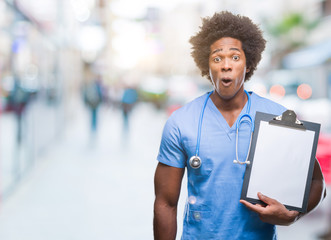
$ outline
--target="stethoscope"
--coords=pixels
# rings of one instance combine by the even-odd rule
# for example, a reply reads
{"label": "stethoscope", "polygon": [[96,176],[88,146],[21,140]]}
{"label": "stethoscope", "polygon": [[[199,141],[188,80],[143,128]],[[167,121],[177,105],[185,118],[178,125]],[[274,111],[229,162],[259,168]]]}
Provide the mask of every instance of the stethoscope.
{"label": "stethoscope", "polygon": [[[252,135],[254,130],[254,125],[252,117],[249,115],[251,104],[250,94],[245,90],[244,90],[248,98],[247,107],[247,109],[245,114],[240,115],[236,125],[236,159],[232,161],[234,162],[232,163],[243,164],[250,164],[250,161],[248,161],[248,157],[251,146]],[[249,146],[246,158],[244,162],[241,162],[238,157],[238,150],[239,130],[240,124],[245,121],[247,121],[250,123],[251,127],[251,136],[249,144]],[[199,119],[197,141],[195,155],[190,158],[189,163],[190,166],[195,169],[200,168],[200,167],[202,163],[200,156],[199,158],[199,153],[201,134],[201,130],[204,113],[208,100],[213,91],[212,91],[210,92],[209,92],[202,107]]]}

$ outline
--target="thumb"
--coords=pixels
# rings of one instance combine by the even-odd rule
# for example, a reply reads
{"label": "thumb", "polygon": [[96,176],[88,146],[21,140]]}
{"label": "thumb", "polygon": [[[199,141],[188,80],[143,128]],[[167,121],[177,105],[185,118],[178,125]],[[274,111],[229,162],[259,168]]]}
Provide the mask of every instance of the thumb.
{"label": "thumb", "polygon": [[258,195],[259,199],[268,205],[270,205],[270,204],[274,203],[275,200],[266,196],[259,192],[258,191]]}

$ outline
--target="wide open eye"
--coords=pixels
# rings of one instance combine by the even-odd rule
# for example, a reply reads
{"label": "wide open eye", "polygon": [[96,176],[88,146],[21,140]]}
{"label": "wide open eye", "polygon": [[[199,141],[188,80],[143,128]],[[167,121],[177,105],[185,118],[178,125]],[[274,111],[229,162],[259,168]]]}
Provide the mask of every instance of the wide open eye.
{"label": "wide open eye", "polygon": [[234,55],[232,58],[233,60],[237,61],[241,58],[237,55]]}
{"label": "wide open eye", "polygon": [[221,61],[221,58],[219,57],[215,57],[214,59],[214,63],[215,62],[217,63]]}

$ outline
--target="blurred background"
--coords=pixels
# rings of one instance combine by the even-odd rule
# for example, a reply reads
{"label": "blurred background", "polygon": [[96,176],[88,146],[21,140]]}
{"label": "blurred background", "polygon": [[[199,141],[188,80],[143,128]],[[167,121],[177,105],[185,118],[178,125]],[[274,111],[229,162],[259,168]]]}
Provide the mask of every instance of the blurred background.
{"label": "blurred background", "polygon": [[[189,38],[199,30],[201,18],[223,10],[245,15],[260,24],[268,43],[257,72],[246,85],[247,89],[272,99],[295,111],[300,119],[322,123],[317,155],[329,189],[331,180],[331,0],[207,0],[28,0],[0,0],[0,224],[0,240],[28,240],[143,239],[153,239],[152,226],[154,193],[153,178],[160,139],[164,123],[171,113],[189,101],[211,89],[209,80],[203,79],[190,56]],[[318,239],[331,229],[331,202],[328,196],[319,208],[290,227],[279,227],[279,239]],[[178,210],[179,238],[186,191],[184,182]]]}

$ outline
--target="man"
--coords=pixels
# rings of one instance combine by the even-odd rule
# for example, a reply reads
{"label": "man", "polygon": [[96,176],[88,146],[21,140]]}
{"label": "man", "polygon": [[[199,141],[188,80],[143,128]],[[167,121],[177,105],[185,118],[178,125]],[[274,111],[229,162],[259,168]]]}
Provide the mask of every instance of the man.
{"label": "man", "polygon": [[[216,13],[212,18],[203,18],[203,24],[198,33],[189,40],[193,46],[192,55],[203,76],[207,77],[214,86],[214,91],[199,97],[173,113],[165,125],[158,157],[159,162],[155,174],[154,233],[155,239],[175,239],[177,231],[177,207],[183,174],[186,166],[188,179],[188,197],[183,224],[182,239],[188,240],[199,239],[252,239],[257,240],[276,239],[276,230],[275,225],[289,225],[302,216],[296,211],[289,211],[280,203],[276,199],[272,199],[259,193],[258,196],[267,206],[255,205],[240,199],[241,190],[246,165],[234,164],[234,159],[243,162],[247,155],[251,131],[250,124],[244,121],[240,127],[240,139],[236,150],[236,130],[238,118],[244,114],[249,114],[254,122],[256,111],[280,115],[286,110],[283,106],[259,96],[252,92],[246,93],[244,89],[244,82],[248,80],[255,71],[265,46],[265,41],[260,30],[249,18],[226,12]],[[312,210],[323,198],[325,192],[323,176],[316,160],[309,199],[308,211]],[[202,161],[192,164],[189,160],[197,154]],[[204,113],[202,119],[200,113],[203,107]],[[201,126],[200,135],[196,127]]]}

